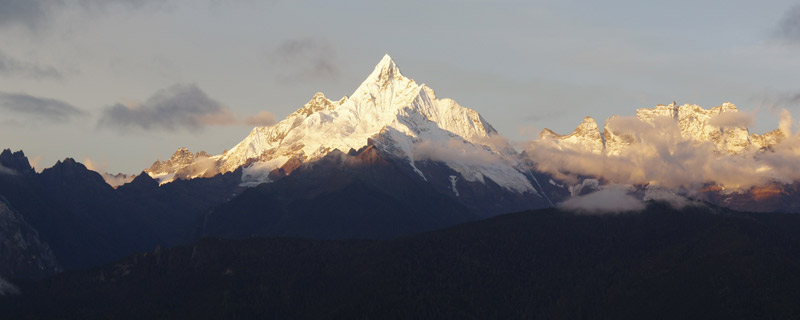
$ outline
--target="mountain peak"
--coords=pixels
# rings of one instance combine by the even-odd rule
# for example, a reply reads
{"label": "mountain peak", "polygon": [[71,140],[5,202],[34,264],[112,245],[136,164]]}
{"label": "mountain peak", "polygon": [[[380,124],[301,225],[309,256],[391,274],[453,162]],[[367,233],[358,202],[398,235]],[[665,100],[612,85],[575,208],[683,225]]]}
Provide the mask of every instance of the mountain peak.
{"label": "mountain peak", "polygon": [[4,149],[0,154],[0,167],[4,167],[13,170],[12,172],[25,173],[33,173],[33,169],[30,165],[28,159],[22,151],[13,152],[9,149]]}
{"label": "mountain peak", "polygon": [[[462,106],[450,99],[437,99],[433,90],[402,75],[392,59],[387,53],[352,95],[334,103],[318,92],[306,105],[273,126],[255,128],[245,139],[222,155],[207,158],[208,166],[194,160],[185,164],[197,169],[209,168],[207,172],[227,172],[243,166],[242,185],[251,185],[272,181],[269,174],[289,163],[304,163],[318,160],[333,152],[343,152],[351,149],[360,150],[373,140],[375,148],[403,162],[423,179],[427,179],[425,173],[416,167],[416,161],[429,160],[443,162],[466,181],[484,183],[486,178],[503,188],[517,193],[536,192],[525,174],[517,168],[517,153],[500,139],[495,139],[497,133],[476,111]],[[151,176],[180,177],[186,169],[155,166],[147,171]],[[474,161],[465,155],[476,155],[485,161]]]}
{"label": "mountain peak", "polygon": [[388,67],[396,67],[395,63],[391,57],[387,52],[382,58],[378,64],[377,67],[387,66]]}
{"label": "mountain peak", "polygon": [[399,69],[393,59],[392,59],[387,52],[380,61],[375,67],[373,71],[368,77],[366,82],[384,82],[392,79],[393,78],[401,78],[403,77]]}
{"label": "mountain peak", "polygon": [[587,116],[582,121],[570,135],[561,135],[556,133],[549,129],[545,128],[539,135],[539,140],[546,140],[563,148],[587,151],[597,154],[601,154],[604,149],[603,140],[595,119]]}

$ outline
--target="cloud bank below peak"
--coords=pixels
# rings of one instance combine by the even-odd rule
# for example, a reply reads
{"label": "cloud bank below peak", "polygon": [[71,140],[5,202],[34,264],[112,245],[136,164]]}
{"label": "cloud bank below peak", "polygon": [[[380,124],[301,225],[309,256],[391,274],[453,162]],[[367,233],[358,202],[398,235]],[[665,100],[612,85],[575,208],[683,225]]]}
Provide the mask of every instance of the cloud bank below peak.
{"label": "cloud bank below peak", "polygon": [[644,202],[629,194],[629,188],[617,185],[607,187],[603,189],[584,195],[572,197],[558,204],[558,208],[585,214],[609,214],[627,212],[635,212],[644,210],[646,206]]}

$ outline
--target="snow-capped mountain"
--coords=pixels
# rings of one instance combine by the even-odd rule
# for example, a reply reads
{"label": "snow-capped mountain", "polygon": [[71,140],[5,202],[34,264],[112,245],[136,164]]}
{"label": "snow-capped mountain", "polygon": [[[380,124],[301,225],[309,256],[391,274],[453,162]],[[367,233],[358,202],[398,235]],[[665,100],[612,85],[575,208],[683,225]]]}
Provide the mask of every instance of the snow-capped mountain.
{"label": "snow-capped mountain", "polygon": [[594,154],[601,154],[604,150],[604,145],[603,140],[596,122],[592,117],[585,117],[582,123],[570,135],[561,135],[556,133],[549,129],[545,129],[540,133],[539,140],[551,142],[561,147],[573,150],[578,150],[584,152],[590,152]]}
{"label": "snow-capped mountain", "polygon": [[653,108],[641,108],[636,111],[637,123],[629,121],[625,124],[619,125],[626,120],[615,115],[605,121],[602,136],[596,121],[588,116],[570,135],[559,135],[548,129],[544,129],[540,134],[540,142],[554,145],[561,149],[590,152],[612,156],[620,156],[635,143],[649,143],[646,138],[634,133],[641,130],[638,126],[644,125],[661,130],[669,130],[671,125],[676,127],[679,138],[696,143],[709,142],[713,144],[716,151],[722,154],[740,154],[748,150],[756,150],[769,148],[783,140],[786,136],[781,130],[775,130],[761,135],[751,134],[746,126],[725,119],[736,118],[738,110],[734,104],[727,102],[710,109],[705,109],[697,105],[686,104],[679,106],[675,103],[668,105],[659,105]]}
{"label": "snow-capped mountain", "polygon": [[270,181],[278,172],[289,173],[300,164],[314,161],[337,149],[343,152],[360,149],[370,144],[397,159],[403,159],[423,179],[428,179],[425,173],[417,168],[416,162],[430,160],[443,162],[467,181],[485,183],[487,178],[503,188],[516,193],[537,192],[520,164],[518,153],[501,138],[493,127],[474,110],[464,107],[449,98],[438,99],[431,88],[403,76],[390,56],[386,55],[351,96],[333,102],[319,92],[301,108],[276,125],[254,128],[245,139],[221,155],[210,156],[181,149],[168,161],[156,163],[146,171],[163,182],[176,178],[192,178],[228,172],[244,166],[243,185],[253,185]]}

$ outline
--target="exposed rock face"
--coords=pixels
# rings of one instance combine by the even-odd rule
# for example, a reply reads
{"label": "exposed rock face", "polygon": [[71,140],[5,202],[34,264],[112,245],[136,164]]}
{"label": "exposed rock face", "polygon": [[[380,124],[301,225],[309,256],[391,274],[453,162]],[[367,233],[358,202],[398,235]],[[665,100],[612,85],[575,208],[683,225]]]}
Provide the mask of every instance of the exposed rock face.
{"label": "exposed rock face", "polygon": [[37,231],[26,222],[21,215],[9,206],[6,199],[0,196],[0,275],[9,278],[35,278],[53,274],[62,270],[48,244],[41,240]]}

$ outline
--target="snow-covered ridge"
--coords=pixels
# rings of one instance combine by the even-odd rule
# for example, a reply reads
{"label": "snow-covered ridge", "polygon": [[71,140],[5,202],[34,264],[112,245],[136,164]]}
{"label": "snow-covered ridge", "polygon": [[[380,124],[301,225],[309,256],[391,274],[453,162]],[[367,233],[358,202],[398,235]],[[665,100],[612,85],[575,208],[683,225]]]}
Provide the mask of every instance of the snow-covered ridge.
{"label": "snow-covered ridge", "polygon": [[[386,55],[349,98],[345,97],[337,101],[331,101],[318,92],[309,102],[275,126],[255,127],[246,138],[229,150],[218,156],[194,155],[187,151],[175,155],[166,163],[158,163],[148,170],[149,175],[167,177],[172,173],[177,178],[191,178],[232,171],[244,165],[243,183],[248,184],[268,182],[268,173],[289,163],[314,161],[337,149],[343,152],[361,149],[370,141],[383,151],[400,159],[406,159],[413,169],[415,161],[426,160],[442,161],[469,181],[484,182],[487,177],[504,188],[517,192],[536,192],[527,177],[519,170],[518,154],[476,111],[462,106],[450,99],[438,99],[432,89],[404,76],[389,55]],[[213,167],[209,168],[203,161],[213,160]],[[426,176],[417,170],[423,180]]]}
{"label": "snow-covered ridge", "polygon": [[685,104],[680,106],[674,103],[669,105],[659,105],[655,107],[637,109],[635,119],[613,116],[605,121],[602,135],[594,119],[587,117],[570,135],[559,135],[548,129],[544,129],[540,134],[538,143],[547,143],[562,150],[589,151],[595,154],[605,154],[611,156],[620,156],[632,145],[638,143],[651,143],[644,138],[633,133],[649,126],[661,130],[671,130],[673,125],[681,139],[698,143],[711,142],[719,154],[740,154],[748,150],[756,150],[769,148],[783,140],[785,136],[779,129],[760,135],[750,133],[746,126],[737,122],[738,109],[734,104],[727,102],[708,110],[696,105]]}
{"label": "snow-covered ridge", "polygon": [[[800,181],[800,175],[796,170],[800,153],[800,134],[791,132],[793,121],[787,110],[781,114],[780,129],[761,134],[750,134],[746,124],[753,122],[752,116],[739,112],[735,105],[728,103],[709,109],[687,104],[680,106],[674,104],[638,109],[635,117],[612,117],[606,120],[602,137],[594,121],[588,117],[571,135],[558,135],[549,130],[542,131],[540,139],[530,142],[526,153],[538,171],[548,173],[561,183],[573,185],[586,178],[600,179],[605,183],[657,187],[697,194],[707,191],[709,187],[722,192],[742,192],[774,183],[786,184]],[[596,150],[602,143],[602,151]]]}

